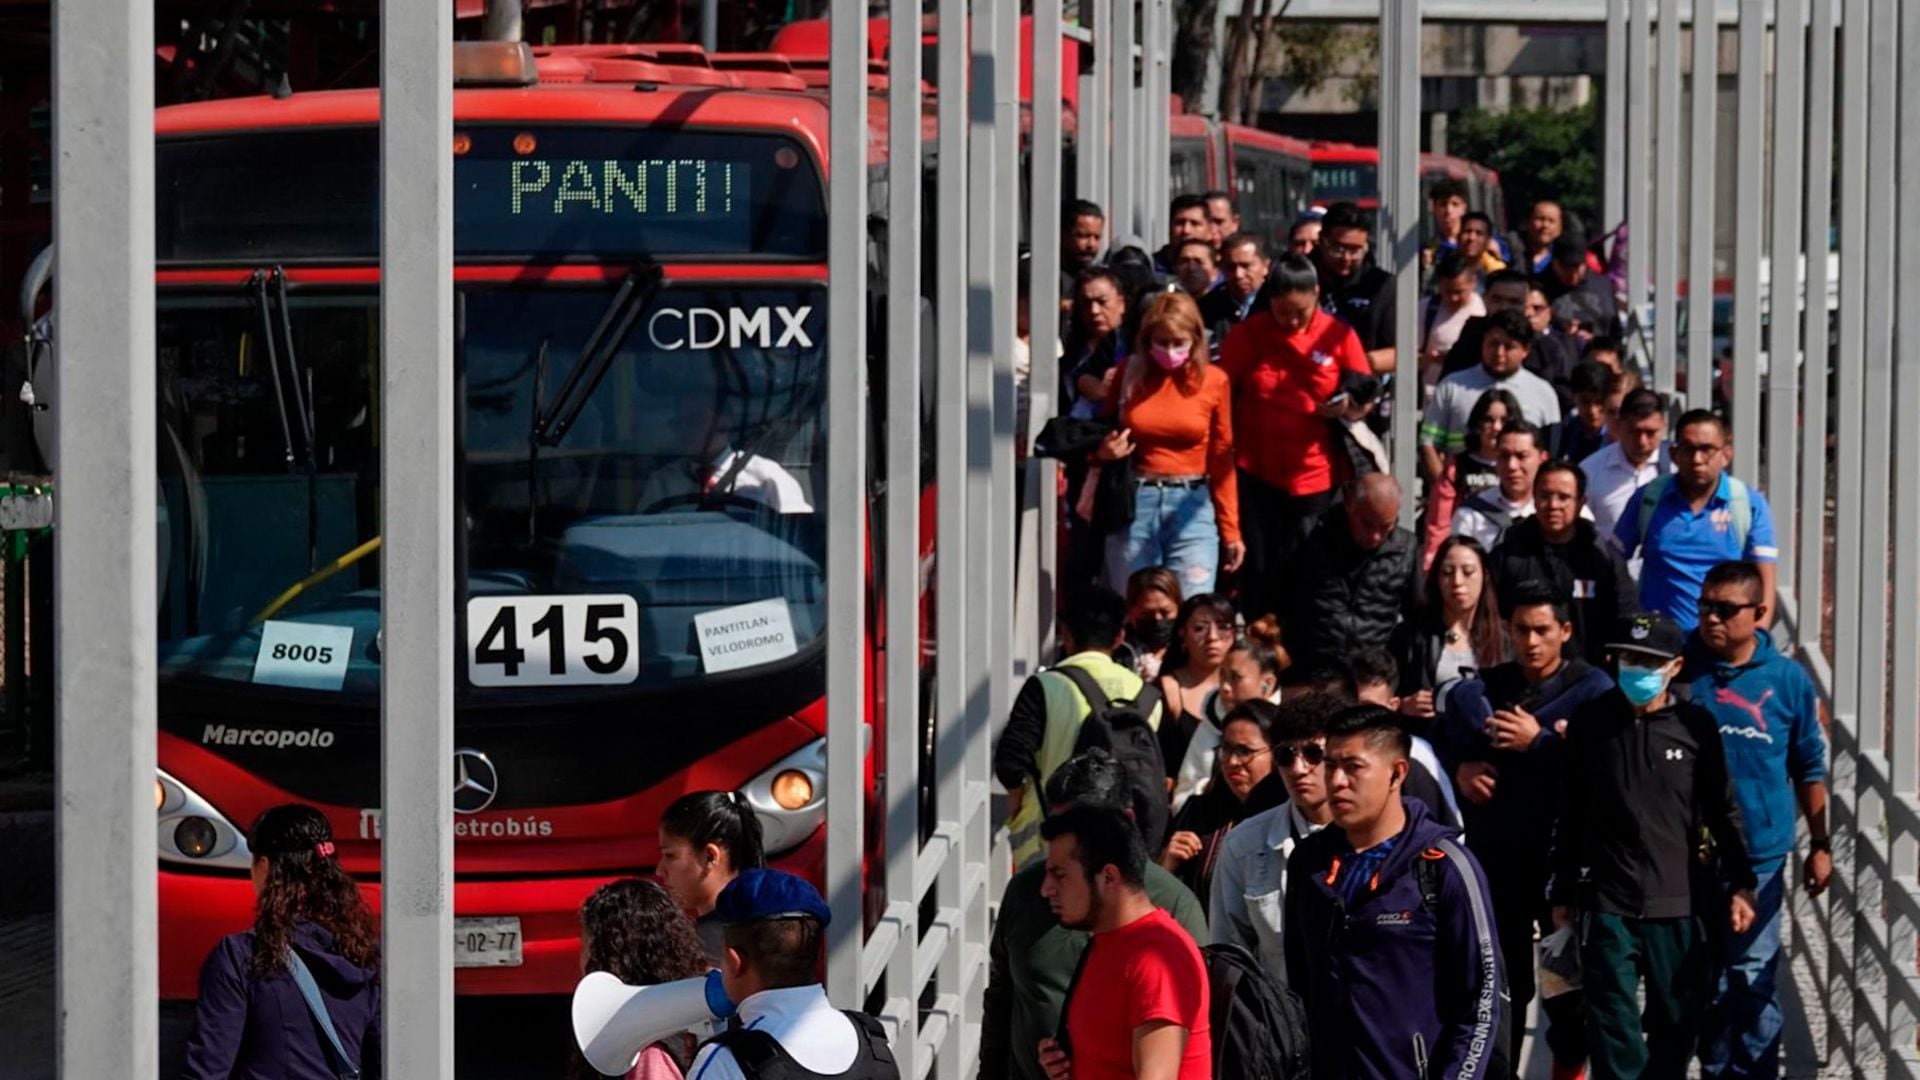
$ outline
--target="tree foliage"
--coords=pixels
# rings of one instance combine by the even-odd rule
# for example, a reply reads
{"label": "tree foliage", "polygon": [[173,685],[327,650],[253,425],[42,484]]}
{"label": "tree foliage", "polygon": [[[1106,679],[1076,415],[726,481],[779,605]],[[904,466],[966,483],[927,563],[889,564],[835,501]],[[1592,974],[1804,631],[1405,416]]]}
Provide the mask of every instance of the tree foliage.
{"label": "tree foliage", "polygon": [[1597,223],[1600,181],[1596,151],[1599,117],[1596,104],[1591,103],[1570,108],[1547,107],[1496,112],[1475,109],[1457,116],[1448,127],[1448,149],[1451,154],[1485,164],[1499,172],[1509,214],[1524,215],[1533,202],[1546,197],[1560,202],[1564,209],[1606,230],[1617,223]]}

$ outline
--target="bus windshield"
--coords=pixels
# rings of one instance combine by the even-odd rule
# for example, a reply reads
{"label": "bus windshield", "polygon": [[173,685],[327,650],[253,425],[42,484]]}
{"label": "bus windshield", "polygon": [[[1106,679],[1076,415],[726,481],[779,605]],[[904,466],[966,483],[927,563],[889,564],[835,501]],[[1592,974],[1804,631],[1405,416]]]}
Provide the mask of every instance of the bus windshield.
{"label": "bus windshield", "polygon": [[[466,595],[455,622],[465,653],[461,682],[465,695],[611,693],[775,664],[806,651],[822,629],[824,528],[816,486],[823,463],[825,296],[810,287],[666,287],[645,304],[597,383],[580,379],[572,421],[559,436],[535,434],[581,366],[581,351],[615,295],[611,289],[464,289],[457,346],[464,401],[458,431],[459,560]],[[159,321],[161,666],[164,679],[214,680],[372,699],[380,685],[378,303],[372,293],[295,294],[270,350],[261,309],[243,297],[162,296]]]}

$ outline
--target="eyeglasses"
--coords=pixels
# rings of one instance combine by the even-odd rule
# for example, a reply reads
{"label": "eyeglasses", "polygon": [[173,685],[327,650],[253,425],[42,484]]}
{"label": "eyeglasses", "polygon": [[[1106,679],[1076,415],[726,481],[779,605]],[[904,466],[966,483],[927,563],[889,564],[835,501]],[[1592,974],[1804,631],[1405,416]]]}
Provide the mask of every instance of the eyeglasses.
{"label": "eyeglasses", "polygon": [[1722,447],[1718,445],[1708,444],[1674,443],[1672,447],[1673,454],[1677,457],[1686,457],[1707,456],[1721,452]]}
{"label": "eyeglasses", "polygon": [[1697,606],[1702,619],[1712,618],[1722,622],[1730,621],[1743,610],[1760,608],[1760,603],[1738,603],[1727,601],[1702,599]]}
{"label": "eyeglasses", "polygon": [[1277,763],[1283,767],[1290,767],[1297,758],[1302,759],[1310,766],[1315,767],[1319,766],[1325,761],[1325,747],[1316,743],[1297,744],[1284,744],[1274,749]]}
{"label": "eyeglasses", "polygon": [[1228,762],[1250,761],[1272,751],[1272,747],[1256,747],[1238,744],[1223,744],[1220,748],[1219,754],[1222,760]]}
{"label": "eyeglasses", "polygon": [[1232,637],[1235,633],[1235,627],[1230,624],[1219,624],[1207,622],[1193,622],[1189,627],[1192,632],[1204,637]]}

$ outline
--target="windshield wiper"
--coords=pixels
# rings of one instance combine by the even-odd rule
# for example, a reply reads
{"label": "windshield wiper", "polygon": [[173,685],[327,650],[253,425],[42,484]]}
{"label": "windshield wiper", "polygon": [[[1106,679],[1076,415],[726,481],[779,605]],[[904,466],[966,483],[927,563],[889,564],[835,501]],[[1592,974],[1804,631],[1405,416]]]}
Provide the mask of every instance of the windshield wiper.
{"label": "windshield wiper", "polygon": [[556,447],[584,410],[643,310],[650,304],[661,288],[664,276],[660,265],[644,258],[626,276],[583,348],[578,361],[569,372],[549,409],[536,417],[534,428],[535,443]]}
{"label": "windshield wiper", "polygon": [[528,502],[526,548],[532,548],[537,541],[539,502],[537,495],[538,485],[538,464],[540,444],[540,425],[543,415],[543,386],[548,361],[549,339],[542,337],[533,364],[533,381],[530,413],[532,417],[527,460],[527,498]]}
{"label": "windshield wiper", "polygon": [[[277,410],[283,434],[288,472],[294,472],[297,466],[293,427],[287,404],[287,386],[291,386],[294,417],[298,418],[308,481],[307,492],[309,558],[310,570],[318,563],[318,514],[317,451],[315,405],[310,372],[304,372],[299,365],[292,331],[286,274],[278,265],[270,270],[256,270],[248,281],[253,303],[260,317]],[[281,365],[281,349],[284,347],[286,370],[284,380]],[[268,287],[270,281],[274,289],[270,296]]]}
{"label": "windshield wiper", "polygon": [[277,333],[267,289],[267,273],[263,270],[255,270],[248,281],[248,292],[261,324],[261,336],[274,389],[274,400],[282,433],[287,470],[292,473],[296,467],[295,447],[287,407],[277,345]]}

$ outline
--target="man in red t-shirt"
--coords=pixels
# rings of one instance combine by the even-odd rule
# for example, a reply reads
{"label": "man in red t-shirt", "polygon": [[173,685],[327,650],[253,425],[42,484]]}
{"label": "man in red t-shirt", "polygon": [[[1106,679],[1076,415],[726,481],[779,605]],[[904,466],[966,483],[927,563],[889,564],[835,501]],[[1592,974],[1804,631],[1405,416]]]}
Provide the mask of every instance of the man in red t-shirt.
{"label": "man in red t-shirt", "polygon": [[1208,985],[1203,958],[1189,933],[1150,900],[1143,885],[1147,854],[1138,830],[1124,812],[1109,807],[1079,806],[1049,818],[1041,830],[1048,844],[1042,890],[1063,927],[1090,931],[1093,935],[1071,987],[1064,1012],[1063,1039],[1042,1039],[1039,1049],[1040,1063],[1052,1080],[1213,1080]]}
{"label": "man in red t-shirt", "polygon": [[1331,503],[1347,469],[1334,425],[1363,416],[1369,405],[1338,397],[1342,379],[1372,375],[1371,365],[1352,326],[1320,309],[1318,276],[1310,259],[1290,253],[1275,260],[1249,317],[1231,330],[1221,347],[1219,365],[1230,379],[1245,559],[1240,577],[1241,609],[1251,619],[1278,609],[1273,589],[1281,568]]}

